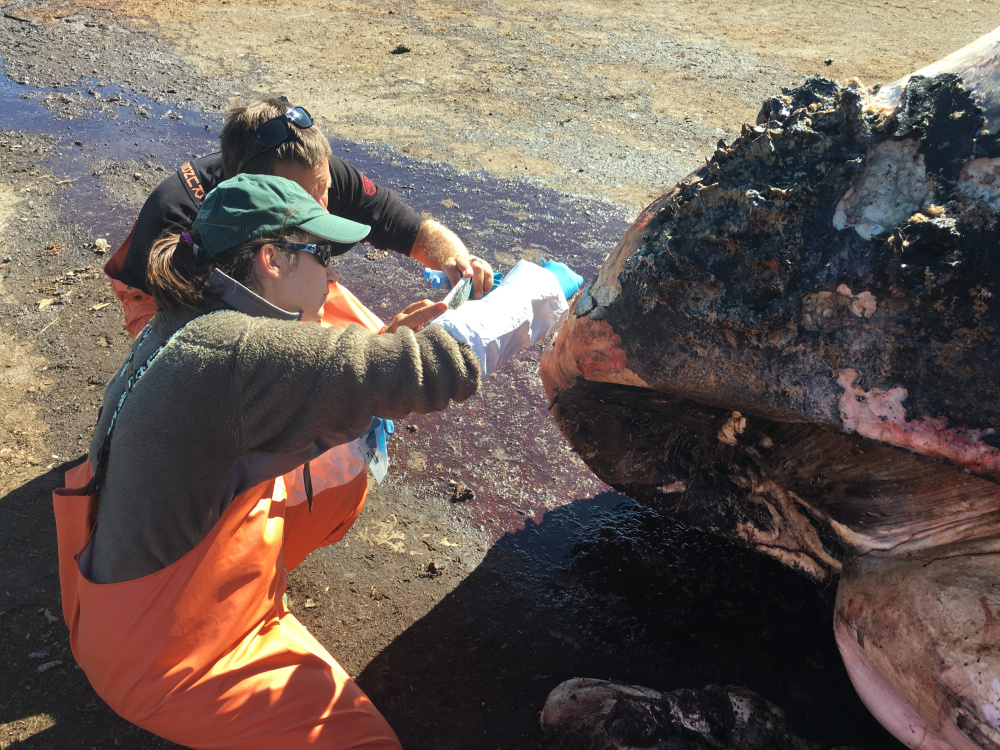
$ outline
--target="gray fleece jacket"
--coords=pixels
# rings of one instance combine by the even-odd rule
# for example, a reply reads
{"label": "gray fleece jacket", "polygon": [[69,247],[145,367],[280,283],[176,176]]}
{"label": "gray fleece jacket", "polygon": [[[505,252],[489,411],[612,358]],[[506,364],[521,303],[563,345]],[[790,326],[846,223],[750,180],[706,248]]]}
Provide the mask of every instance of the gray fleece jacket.
{"label": "gray fleece jacket", "polygon": [[[137,367],[176,332],[133,388],[122,408],[112,435],[107,472],[99,491],[99,510],[92,544],[80,565],[91,580],[102,583],[130,580],[158,571],[179,559],[203,539],[236,494],[295,468],[334,445],[350,441],[366,431],[373,416],[398,419],[412,412],[425,413],[444,409],[451,400],[462,401],[477,392],[480,366],[473,352],[434,325],[417,333],[405,328],[394,334],[374,335],[357,326],[330,328],[224,310],[202,316],[157,314],[147,336],[134,347],[133,367]],[[89,452],[94,467],[128,374],[121,370],[110,382]]]}

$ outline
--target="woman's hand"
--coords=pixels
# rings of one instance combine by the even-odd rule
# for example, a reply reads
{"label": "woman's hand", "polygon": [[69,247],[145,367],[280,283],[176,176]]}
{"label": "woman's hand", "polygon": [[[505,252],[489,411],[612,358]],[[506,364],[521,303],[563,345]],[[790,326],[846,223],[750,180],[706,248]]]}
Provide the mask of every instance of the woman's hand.
{"label": "woman's hand", "polygon": [[408,305],[401,313],[396,315],[385,329],[385,333],[395,333],[401,326],[410,328],[415,331],[419,330],[428,322],[445,312],[447,307],[443,301],[435,302],[425,299]]}

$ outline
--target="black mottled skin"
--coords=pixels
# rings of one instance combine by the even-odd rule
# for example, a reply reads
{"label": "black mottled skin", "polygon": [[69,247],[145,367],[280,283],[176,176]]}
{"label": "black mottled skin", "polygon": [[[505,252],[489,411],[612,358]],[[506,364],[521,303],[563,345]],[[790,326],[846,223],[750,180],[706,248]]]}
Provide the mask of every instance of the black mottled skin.
{"label": "black mottled skin", "polygon": [[[988,428],[1000,424],[1000,336],[1000,252],[996,210],[958,194],[954,186],[962,165],[973,157],[995,153],[997,136],[983,132],[983,109],[954,75],[910,79],[897,115],[887,118],[863,112],[860,91],[819,77],[764,104],[757,123],[727,148],[722,142],[712,160],[647,210],[644,237],[619,276],[622,291],[607,307],[581,306],[578,313],[609,323],[625,348],[630,369],[649,384],[650,390],[581,381],[556,396],[552,412],[577,451],[603,480],[686,524],[740,540],[737,527],[746,523],[767,532],[771,523],[747,488],[762,479],[774,481],[806,501],[824,550],[839,561],[846,553],[827,516],[867,534],[894,533],[911,522],[930,522],[948,493],[957,489],[987,498],[997,493],[993,481],[959,474],[951,466],[873,444],[843,432],[836,371],[852,367],[863,389],[905,387],[907,418],[945,417],[950,427]],[[863,172],[871,146],[891,138],[917,139],[944,214],[925,222],[892,227],[870,240],[831,225],[837,203]],[[878,306],[873,318],[851,318],[829,330],[808,330],[802,323],[802,299],[808,294],[833,290],[842,285],[874,295]],[[723,445],[715,435],[734,410],[749,418],[736,446]],[[663,491],[680,480],[686,491]],[[806,444],[819,454],[799,451]]]}
{"label": "black mottled skin", "polygon": [[[821,746],[798,737],[780,710],[755,693],[740,687],[722,687],[710,685],[700,690],[680,689],[663,694],[633,695],[609,685],[604,690],[612,704],[606,713],[597,716],[570,714],[571,718],[552,726],[543,726],[547,747],[551,750],[606,750],[613,748],[675,750],[819,750]],[[747,712],[734,709],[734,700]],[[568,701],[572,705],[572,693]]]}
{"label": "black mottled skin", "polygon": [[[876,124],[862,114],[857,93],[817,78],[787,96],[792,101],[779,110],[774,102],[766,103],[760,118],[765,134],[749,130],[701,171],[701,183],[683,188],[662,210],[643,247],[629,259],[620,278],[623,294],[601,313],[625,342],[632,368],[648,382],[672,393],[688,372],[712,372],[725,383],[708,396],[719,403],[786,418],[804,418],[838,426],[840,419],[833,407],[839,392],[829,373],[848,366],[858,370],[863,388],[906,387],[908,417],[946,416],[951,424],[984,427],[996,425],[1000,414],[1000,383],[984,383],[970,399],[967,384],[972,373],[989,371],[997,364],[1000,262],[995,211],[963,200],[952,188],[958,167],[971,157],[983,113],[952,75],[916,80],[907,87],[899,120]],[[938,176],[950,226],[941,231],[904,225],[866,242],[852,229],[837,231],[830,225],[838,200],[863,171],[867,150],[877,141],[895,137],[919,138],[929,169]],[[834,289],[841,284],[872,292],[880,304],[876,316],[829,335],[806,330],[800,326],[801,299],[807,293]],[[763,161],[754,149],[769,139],[775,155]],[[737,369],[758,374],[738,387],[725,384],[747,380],[728,376]],[[820,110],[811,113],[803,106],[818,101]],[[761,197],[747,201],[745,193],[754,189]],[[721,197],[706,201],[705,192]]]}

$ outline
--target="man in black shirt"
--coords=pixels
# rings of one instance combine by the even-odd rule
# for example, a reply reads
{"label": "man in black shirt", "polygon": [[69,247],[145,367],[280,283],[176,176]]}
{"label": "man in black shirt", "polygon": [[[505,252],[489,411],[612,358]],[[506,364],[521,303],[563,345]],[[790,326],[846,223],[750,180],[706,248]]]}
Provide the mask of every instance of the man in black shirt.
{"label": "man in black shirt", "polygon": [[[222,151],[187,162],[155,189],[143,206],[128,239],[104,268],[125,308],[127,327],[134,338],[157,310],[146,290],[146,268],[152,243],[165,230],[189,229],[206,194],[223,180],[238,173],[274,174],[297,182],[332,213],[372,227],[366,241],[380,249],[391,250],[408,256],[428,267],[447,272],[454,284],[465,275],[472,278],[474,296],[479,297],[493,287],[492,267],[484,260],[470,255],[461,240],[445,226],[432,219],[423,219],[392,190],[375,184],[353,166],[331,154],[329,143],[312,121],[307,111],[279,99],[266,99],[231,108],[221,135]],[[430,303],[410,310],[411,318],[394,322],[417,327],[431,317]]]}

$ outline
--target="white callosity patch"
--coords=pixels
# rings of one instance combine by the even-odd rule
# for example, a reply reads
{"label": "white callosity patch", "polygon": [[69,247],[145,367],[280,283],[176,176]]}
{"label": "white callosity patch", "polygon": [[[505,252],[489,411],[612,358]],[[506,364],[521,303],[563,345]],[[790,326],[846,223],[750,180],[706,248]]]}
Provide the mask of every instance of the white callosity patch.
{"label": "white callosity patch", "polygon": [[837,383],[844,389],[838,404],[843,427],[864,437],[933,458],[946,461],[960,467],[1000,479],[1000,451],[982,440],[996,431],[992,428],[974,429],[963,426],[949,427],[946,418],[925,416],[919,419],[907,420],[903,403],[909,394],[905,388],[898,387],[885,390],[877,388],[867,391],[854,384],[859,374],[856,370],[848,368],[836,372]]}
{"label": "white callosity patch", "polygon": [[838,204],[833,220],[834,227],[840,231],[852,226],[861,237],[867,240],[904,223],[917,211],[934,202],[935,184],[927,175],[923,157],[918,151],[919,142],[913,138],[899,141],[885,141],[874,146],[868,154],[868,164],[860,180],[846,192]]}
{"label": "white callosity patch", "polygon": [[1000,210],[1000,158],[988,159],[982,158],[972,160],[964,165],[958,180],[958,187],[961,192],[973,200],[985,203],[995,210]]}
{"label": "white callosity patch", "polygon": [[872,318],[877,308],[877,303],[873,293],[866,291],[855,295],[850,288],[843,284],[838,287],[836,291],[849,299],[849,308],[852,314],[856,317]]}

